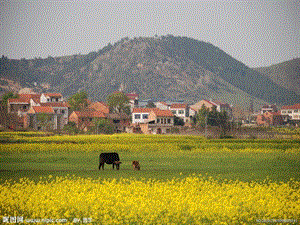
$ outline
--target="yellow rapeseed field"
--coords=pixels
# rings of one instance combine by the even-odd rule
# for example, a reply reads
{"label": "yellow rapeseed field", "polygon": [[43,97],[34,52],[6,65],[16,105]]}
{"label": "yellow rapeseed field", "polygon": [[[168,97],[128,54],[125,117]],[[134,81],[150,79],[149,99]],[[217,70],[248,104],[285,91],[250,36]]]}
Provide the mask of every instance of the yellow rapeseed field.
{"label": "yellow rapeseed field", "polygon": [[287,183],[276,183],[268,181],[263,183],[232,181],[219,182],[211,178],[206,178],[195,174],[186,178],[163,181],[150,179],[122,179],[118,180],[112,179],[90,179],[73,176],[59,177],[43,177],[37,182],[24,178],[17,182],[7,181],[0,185],[0,217],[23,216],[24,220],[28,218],[43,219],[41,218],[66,219],[71,224],[75,218],[89,218],[95,224],[214,224],[252,224],[262,220],[285,220],[289,219],[300,220],[300,197],[299,182],[291,180]]}

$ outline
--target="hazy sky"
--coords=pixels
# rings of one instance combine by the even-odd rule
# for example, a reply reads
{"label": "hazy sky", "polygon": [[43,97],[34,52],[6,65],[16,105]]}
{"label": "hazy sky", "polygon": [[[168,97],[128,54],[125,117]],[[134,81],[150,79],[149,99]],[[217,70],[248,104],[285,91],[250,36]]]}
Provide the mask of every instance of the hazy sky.
{"label": "hazy sky", "polygon": [[17,59],[24,58],[28,59],[36,57],[61,56],[81,53],[86,54],[92,51],[97,51],[109,43],[113,43],[127,36],[131,38],[135,37],[173,34],[175,36],[185,36],[212,43],[240,61],[251,67],[266,66],[295,58],[300,56],[300,1],[209,1],[149,1],[140,1],[136,0],[126,1],[66,1],[60,0],[44,1],[6,1],[0,0],[0,54]]}

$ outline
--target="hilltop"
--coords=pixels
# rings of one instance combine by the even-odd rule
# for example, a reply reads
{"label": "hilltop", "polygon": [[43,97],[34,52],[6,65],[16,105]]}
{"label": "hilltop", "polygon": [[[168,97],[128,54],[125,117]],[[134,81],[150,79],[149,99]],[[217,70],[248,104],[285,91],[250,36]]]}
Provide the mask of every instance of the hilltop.
{"label": "hilltop", "polygon": [[265,67],[255,68],[255,70],[262,74],[266,75],[268,77],[275,83],[285,88],[293,91],[299,95],[300,95],[300,58],[296,58],[288,61],[277,64],[267,67]]}
{"label": "hilltop", "polygon": [[67,97],[81,90],[85,90],[93,100],[105,100],[110,93],[121,88],[126,92],[135,92],[139,94],[141,99],[168,100],[183,100],[189,103],[203,99],[216,99],[249,109],[250,99],[253,99],[254,106],[258,107],[265,103],[288,104],[293,104],[300,98],[293,89],[278,84],[273,79],[250,68],[235,59],[217,47],[209,43],[185,37],[176,37],[170,35],[157,37],[124,38],[114,44],[109,44],[96,52],[92,52],[86,55],[78,55],[41,59],[28,59],[14,60],[2,57],[0,61],[1,79],[2,90],[5,90],[5,82],[9,79],[23,88],[28,87],[40,92],[60,92]]}

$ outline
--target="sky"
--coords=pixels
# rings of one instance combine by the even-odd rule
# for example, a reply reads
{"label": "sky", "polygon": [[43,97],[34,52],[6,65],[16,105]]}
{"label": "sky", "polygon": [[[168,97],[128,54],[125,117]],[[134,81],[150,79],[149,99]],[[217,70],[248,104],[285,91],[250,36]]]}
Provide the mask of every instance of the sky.
{"label": "sky", "polygon": [[98,51],[109,43],[113,44],[123,38],[145,37],[158,36],[170,34],[176,36],[184,36],[211,43],[238,60],[251,67],[268,66],[295,58],[300,57],[300,1],[273,1],[269,0],[235,1],[196,1],[154,0],[84,1],[47,0],[35,1],[31,0],[16,1],[0,0],[0,54],[13,59],[27,58],[25,59],[42,58],[79,54],[87,54],[93,51]]}

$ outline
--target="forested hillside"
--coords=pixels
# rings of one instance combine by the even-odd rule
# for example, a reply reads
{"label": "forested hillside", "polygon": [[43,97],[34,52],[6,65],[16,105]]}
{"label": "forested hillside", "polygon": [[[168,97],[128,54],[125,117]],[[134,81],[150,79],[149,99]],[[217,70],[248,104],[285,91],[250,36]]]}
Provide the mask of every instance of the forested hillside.
{"label": "forested hillside", "polygon": [[279,85],[283,87],[293,91],[299,95],[300,95],[300,58],[298,58],[277,64],[267,67],[255,68],[255,70],[262,74],[266,75],[268,77],[274,82]]}
{"label": "forested hillside", "polygon": [[264,103],[291,104],[297,102],[299,95],[295,94],[294,89],[289,90],[287,87],[281,86],[268,77],[248,67],[233,58],[220,49],[208,43],[185,37],[176,37],[169,35],[168,36],[130,39],[124,38],[112,45],[110,44],[96,52],[92,52],[86,55],[76,55],[70,56],[29,59],[13,60],[3,56],[0,61],[1,83],[6,82],[3,78],[12,80],[19,83],[21,87],[30,87],[37,91],[51,91],[60,92],[67,97],[81,90],[87,91],[93,100],[105,100],[110,93],[121,88],[126,92],[137,92],[141,98],[150,98],[156,100],[183,100],[187,102],[195,102],[202,98],[215,99],[248,108],[251,98],[257,107]]}

